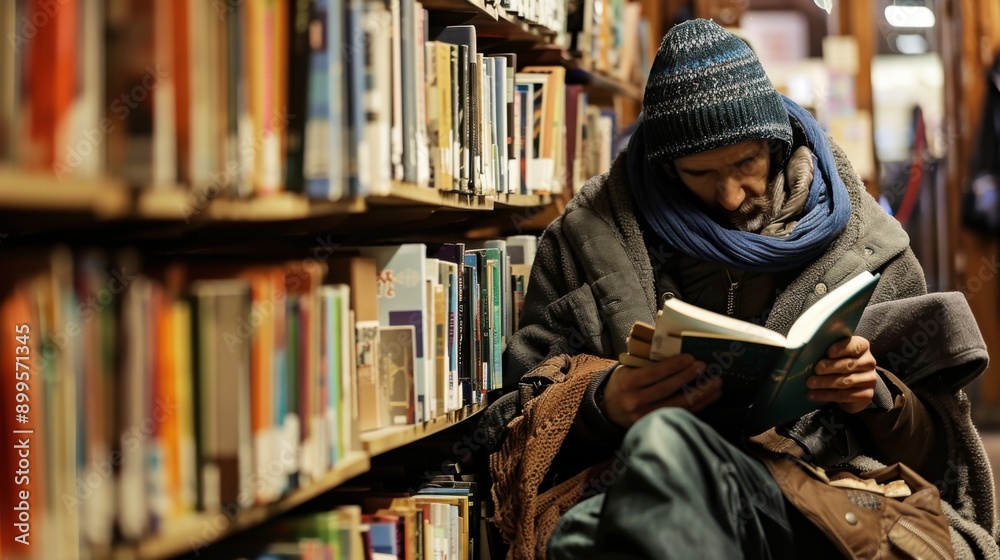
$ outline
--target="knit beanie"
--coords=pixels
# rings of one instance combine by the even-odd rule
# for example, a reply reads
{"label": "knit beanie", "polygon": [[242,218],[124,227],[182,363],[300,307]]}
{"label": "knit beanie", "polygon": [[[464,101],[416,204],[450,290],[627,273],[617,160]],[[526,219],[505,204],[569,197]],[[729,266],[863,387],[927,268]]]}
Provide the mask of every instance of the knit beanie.
{"label": "knit beanie", "polygon": [[677,25],[665,35],[654,60],[644,93],[643,126],[648,158],[656,163],[756,139],[771,139],[783,141],[787,153],[792,141],[792,130],[782,98],[768,78],[755,54],[744,41],[712,21],[697,19]]}

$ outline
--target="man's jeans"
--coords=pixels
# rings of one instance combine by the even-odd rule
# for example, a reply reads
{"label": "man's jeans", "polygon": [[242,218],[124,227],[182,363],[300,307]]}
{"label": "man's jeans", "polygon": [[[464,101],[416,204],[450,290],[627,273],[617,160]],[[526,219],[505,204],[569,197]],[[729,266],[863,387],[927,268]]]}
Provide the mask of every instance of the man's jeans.
{"label": "man's jeans", "polygon": [[753,458],[725,440],[706,424],[682,409],[666,408],[649,414],[628,431],[621,448],[627,465],[607,492],[582,501],[564,515],[549,542],[549,558],[554,560],[588,558],[722,559],[741,558],[780,559],[796,557],[792,528],[781,491],[765,467]]}

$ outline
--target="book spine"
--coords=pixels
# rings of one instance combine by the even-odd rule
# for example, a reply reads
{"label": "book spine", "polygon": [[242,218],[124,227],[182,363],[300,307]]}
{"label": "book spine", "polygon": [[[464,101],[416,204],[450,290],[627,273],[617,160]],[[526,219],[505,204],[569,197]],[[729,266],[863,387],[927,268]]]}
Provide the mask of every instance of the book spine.
{"label": "book spine", "polygon": [[415,4],[414,0],[400,0],[400,23],[401,41],[400,46],[402,55],[401,66],[402,102],[403,166],[404,182],[418,183],[417,114],[417,100],[414,92],[418,86],[415,73],[416,69]]}

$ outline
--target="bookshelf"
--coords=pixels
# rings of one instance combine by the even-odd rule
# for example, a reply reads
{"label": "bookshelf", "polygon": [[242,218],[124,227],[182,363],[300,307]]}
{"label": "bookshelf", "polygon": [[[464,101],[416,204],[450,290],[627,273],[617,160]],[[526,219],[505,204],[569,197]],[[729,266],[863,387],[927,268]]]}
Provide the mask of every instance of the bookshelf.
{"label": "bookshelf", "polygon": [[[200,537],[198,542],[201,547],[208,546],[272,520],[294,508],[314,499],[356,477],[368,472],[373,458],[455,426],[473,417],[484,409],[486,405],[470,405],[458,411],[453,411],[433,420],[414,425],[392,427],[361,433],[363,451],[350,452],[317,482],[295,491],[273,503],[249,507],[228,522],[225,530],[213,532],[213,538],[205,540]],[[117,560],[165,560],[183,554],[192,552],[191,536],[193,531],[212,523],[221,514],[217,512],[195,515],[175,523],[168,532],[144,539],[138,543],[119,547],[110,555]]]}
{"label": "bookshelf", "polygon": [[[348,454],[316,483],[295,491],[278,501],[269,504],[247,508],[236,517],[230,520],[224,530],[213,532],[213,539],[204,540],[199,536],[198,545],[204,547],[260,525],[368,471],[370,467],[370,454],[356,451]],[[222,514],[218,512],[196,515],[178,522],[168,532],[145,539],[133,546],[124,546],[114,552],[113,557],[122,560],[164,560],[183,554],[192,552],[191,535],[200,529],[210,525]]]}
{"label": "bookshelf", "polygon": [[481,404],[467,406],[461,410],[449,412],[444,416],[420,424],[403,426],[395,426],[367,432],[361,434],[361,441],[364,449],[370,456],[376,456],[406,445],[449,428],[473,416],[486,407]]}
{"label": "bookshelf", "polygon": [[[13,361],[12,325],[31,322],[33,351],[49,360],[32,397],[46,403],[45,428],[51,443],[36,453],[47,470],[33,478],[32,492],[51,494],[39,507],[34,535],[60,534],[17,560],[72,557],[166,560],[210,546],[296,519],[363,475],[375,476],[397,457],[422,451],[470,425],[502,387],[502,344],[515,330],[539,231],[558,216],[585,178],[610,165],[612,139],[627,123],[617,101],[641,99],[641,85],[620,81],[593,51],[624,50],[622,23],[607,16],[592,29],[566,29],[568,3],[561,0],[384,0],[300,0],[61,2],[57,13],[45,13],[46,1],[24,0],[0,8],[0,33],[15,37],[22,21],[52,20],[30,41],[0,58],[0,269],[23,270],[0,286],[0,356]],[[290,445],[296,456],[273,481],[259,482],[268,457]],[[153,397],[174,403],[174,412],[137,440],[127,439],[159,410]],[[242,491],[258,501],[221,525],[218,504],[233,504]],[[0,408],[13,409],[15,397],[8,382],[0,387]],[[109,475],[93,478],[95,465],[117,462]],[[83,492],[75,511],[56,501]],[[584,0],[619,10],[628,0]],[[407,472],[417,491],[430,477]],[[14,487],[0,484],[0,499],[11,502]],[[385,344],[383,332],[403,336]]]}
{"label": "bookshelf", "polygon": [[[44,230],[47,223],[60,227],[67,225],[58,218],[63,215],[76,215],[72,227],[80,232],[98,224],[105,228],[121,222],[132,227],[163,222],[186,222],[193,226],[206,225],[222,226],[241,223],[265,225],[269,222],[280,222],[286,226],[299,222],[306,225],[318,219],[361,215],[376,222],[390,217],[402,207],[421,208],[429,212],[439,211],[464,212],[487,214],[495,210],[541,209],[554,203],[551,194],[525,194],[505,193],[486,195],[441,191],[402,182],[393,182],[387,194],[333,201],[312,200],[299,194],[282,193],[264,198],[230,199],[221,197],[201,203],[187,191],[177,187],[159,188],[140,191],[129,189],[123,181],[109,179],[59,181],[48,175],[0,169],[0,216],[19,216],[26,229],[33,231]],[[8,223],[8,228],[18,230],[18,223]],[[335,223],[328,223],[329,229],[336,229]]]}
{"label": "bookshelf", "polygon": [[107,220],[121,217],[127,214],[131,203],[129,194],[123,181],[111,179],[75,180],[62,182],[55,175],[44,173],[28,173],[7,167],[0,167],[0,207],[10,212],[39,212],[84,214],[95,220]]}

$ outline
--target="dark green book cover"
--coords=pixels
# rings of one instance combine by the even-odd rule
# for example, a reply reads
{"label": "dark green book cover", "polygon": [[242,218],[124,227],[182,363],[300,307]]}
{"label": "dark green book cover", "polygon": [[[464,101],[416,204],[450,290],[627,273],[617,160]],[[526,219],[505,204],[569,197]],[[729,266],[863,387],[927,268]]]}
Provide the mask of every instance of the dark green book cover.
{"label": "dark green book cover", "polygon": [[747,429],[759,432],[782,423],[799,418],[803,415],[819,408],[825,404],[807,399],[806,381],[813,372],[816,362],[825,358],[830,346],[841,340],[852,336],[875,289],[879,275],[875,275],[871,280],[833,310],[803,346],[788,349],[773,374],[765,379],[747,418]]}
{"label": "dark green book cover", "polygon": [[756,434],[820,408],[825,404],[807,399],[806,379],[812,374],[815,363],[824,358],[831,345],[852,335],[877,284],[878,275],[864,274],[851,280],[819,301],[793,324],[784,346],[739,340],[720,334],[682,332],[681,353],[689,353],[707,364],[705,374],[685,390],[696,391],[710,379],[721,376],[723,380],[723,393],[716,407],[749,407],[744,427],[748,434]]}

